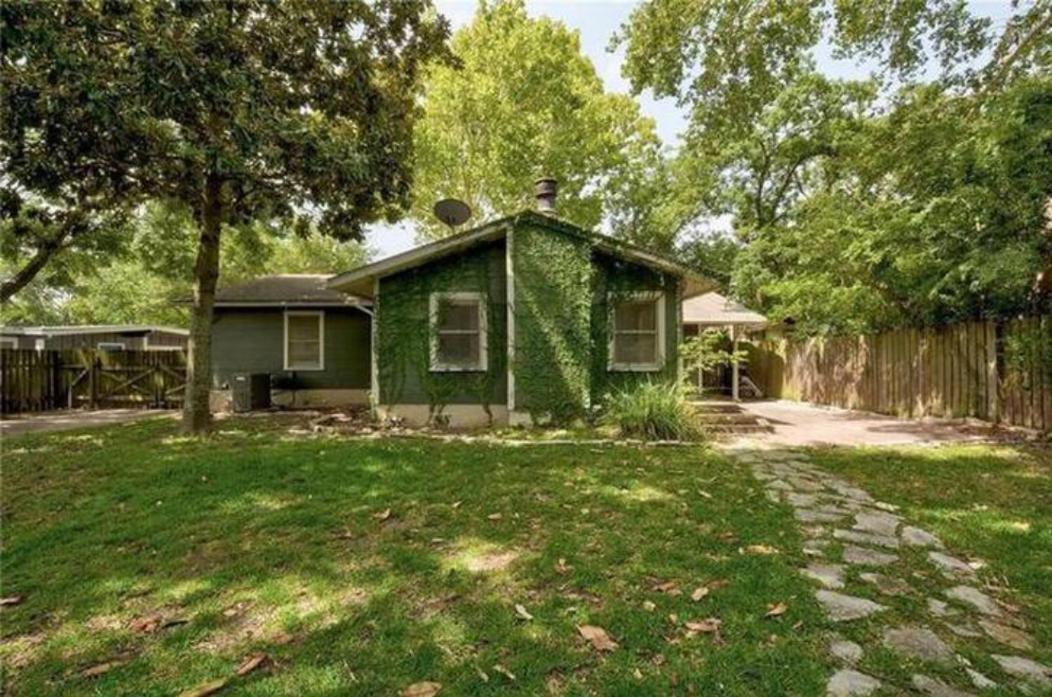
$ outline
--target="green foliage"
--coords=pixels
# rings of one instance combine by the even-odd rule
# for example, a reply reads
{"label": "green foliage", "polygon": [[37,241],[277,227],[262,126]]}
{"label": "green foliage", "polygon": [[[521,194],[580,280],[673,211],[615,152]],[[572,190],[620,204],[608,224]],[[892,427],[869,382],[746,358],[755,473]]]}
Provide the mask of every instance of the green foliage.
{"label": "green foliage", "polygon": [[603,418],[605,422],[618,428],[622,436],[650,440],[697,440],[701,435],[696,416],[687,401],[682,386],[674,382],[645,381],[627,389],[614,391],[606,398]]}
{"label": "green foliage", "polygon": [[[490,405],[504,402],[503,388],[506,380],[506,322],[507,306],[503,297],[504,245],[497,244],[455,256],[382,280],[376,314],[378,368],[381,387],[380,404],[387,405],[406,403],[427,403],[433,418],[440,416],[447,404],[461,402],[481,404],[488,414]],[[430,368],[431,335],[430,296],[433,292],[449,292],[454,291],[482,292],[486,301],[488,337],[488,362],[486,371],[456,372],[433,372]]]}
{"label": "green foliage", "polygon": [[1013,326],[1004,335],[1004,365],[1017,376],[1032,372],[1042,377],[1046,384],[1052,384],[1052,319],[1045,317],[1030,324]]}
{"label": "green foliage", "polygon": [[710,371],[722,366],[729,366],[736,363],[741,364],[747,360],[747,353],[743,348],[736,351],[728,350],[732,343],[726,331],[714,329],[707,329],[698,335],[685,340],[679,349],[683,360],[684,374],[697,370]]}
{"label": "green foliage", "polygon": [[592,248],[587,240],[538,228],[520,227],[513,232],[515,339],[515,409],[529,412],[535,422],[547,420],[562,424],[586,417],[589,411],[593,387],[590,370],[593,347],[606,344],[594,344],[591,329],[593,277]]}
{"label": "green foliage", "polygon": [[606,210],[645,182],[636,174],[657,159],[658,142],[652,120],[642,117],[637,103],[628,96],[606,93],[593,65],[582,52],[577,33],[551,18],[529,18],[523,0],[498,0],[480,3],[472,23],[455,33],[452,44],[459,66],[436,66],[428,70],[424,114],[415,131],[416,155],[412,213],[423,237],[442,237],[450,232],[434,218],[431,208],[438,199],[453,196],[469,202],[478,221],[532,207],[532,180],[542,175],[557,177],[560,186],[559,215],[586,228],[597,227]]}

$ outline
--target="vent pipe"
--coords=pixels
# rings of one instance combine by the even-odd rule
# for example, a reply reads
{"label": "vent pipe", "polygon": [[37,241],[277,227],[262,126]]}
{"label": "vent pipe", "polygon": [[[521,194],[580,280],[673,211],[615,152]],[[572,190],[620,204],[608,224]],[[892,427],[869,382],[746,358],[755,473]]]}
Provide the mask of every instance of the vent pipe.
{"label": "vent pipe", "polygon": [[557,180],[550,177],[543,177],[535,180],[535,194],[537,210],[542,213],[550,214],[554,214],[555,210],[557,194]]}

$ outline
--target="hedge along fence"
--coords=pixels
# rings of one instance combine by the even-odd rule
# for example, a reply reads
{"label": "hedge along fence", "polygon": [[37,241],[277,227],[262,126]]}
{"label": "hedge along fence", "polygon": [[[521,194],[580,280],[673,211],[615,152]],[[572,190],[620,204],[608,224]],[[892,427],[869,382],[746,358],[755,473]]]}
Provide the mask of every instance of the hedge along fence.
{"label": "hedge along fence", "polygon": [[823,339],[764,341],[750,349],[749,374],[767,396],[908,417],[969,417],[1046,431],[1052,430],[1052,316],[1000,322],[965,322],[934,330],[905,329],[867,336]]}
{"label": "hedge along fence", "polygon": [[183,351],[121,351],[2,349],[0,353],[0,413],[36,412],[77,407],[170,407],[182,402],[185,385],[186,357]]}

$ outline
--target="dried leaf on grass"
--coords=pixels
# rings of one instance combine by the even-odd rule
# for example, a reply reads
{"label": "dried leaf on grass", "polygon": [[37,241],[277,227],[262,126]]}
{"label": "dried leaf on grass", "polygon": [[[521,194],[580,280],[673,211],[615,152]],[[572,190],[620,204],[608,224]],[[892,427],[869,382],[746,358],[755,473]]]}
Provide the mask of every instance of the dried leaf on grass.
{"label": "dried leaf on grass", "polygon": [[763,544],[755,544],[745,547],[745,553],[760,555],[771,555],[778,554],[779,550],[769,545]]}
{"label": "dried leaf on grass", "polygon": [[14,595],[0,598],[0,607],[12,606],[17,605],[23,603],[24,597],[20,595]]}
{"label": "dried leaf on grass", "polygon": [[697,602],[701,600],[709,594],[710,590],[707,586],[700,586],[694,590],[691,594],[691,601]]}
{"label": "dried leaf on grass", "polygon": [[517,616],[525,620],[529,621],[534,619],[533,617],[526,609],[522,604],[516,604],[515,609]]}
{"label": "dried leaf on grass", "polygon": [[423,681],[411,685],[406,688],[400,693],[400,697],[432,697],[440,692],[442,688],[442,684],[437,682]]}
{"label": "dried leaf on grass", "polygon": [[764,616],[768,618],[782,616],[787,610],[787,605],[781,602],[768,605],[768,610]]}
{"label": "dried leaf on grass", "polygon": [[391,517],[392,513],[391,509],[389,508],[382,511],[372,514],[373,518],[379,521],[385,521]]}
{"label": "dried leaf on grass", "polygon": [[506,667],[501,664],[496,664],[492,666],[492,670],[501,674],[505,676],[509,680],[513,682],[517,680],[516,676],[511,672]]}
{"label": "dried leaf on grass", "polygon": [[577,627],[578,631],[583,638],[590,642],[595,649],[599,651],[614,651],[620,646],[611,639],[604,629],[596,626],[586,625],[581,625]]}
{"label": "dried leaf on grass", "polygon": [[113,669],[128,663],[129,659],[125,658],[120,658],[107,661],[88,667],[80,672],[80,676],[87,678],[97,677]]}
{"label": "dried leaf on grass", "polygon": [[208,682],[186,691],[180,694],[179,697],[207,697],[218,692],[227,686],[228,680],[224,678],[215,680]]}
{"label": "dried leaf on grass", "polygon": [[555,571],[561,575],[565,575],[569,571],[571,567],[567,566],[565,558],[559,558],[555,566]]}
{"label": "dried leaf on grass", "polygon": [[672,596],[677,596],[681,594],[681,590],[679,588],[677,583],[673,581],[667,581],[655,584],[652,588],[653,591],[660,592]]}
{"label": "dried leaf on grass", "polygon": [[267,663],[269,659],[266,653],[258,653],[250,656],[243,661],[235,671],[237,676],[243,676],[253,671]]}
{"label": "dried leaf on grass", "polygon": [[503,516],[502,515],[501,513],[495,513],[487,515],[487,518],[492,521],[497,521],[501,520]]}

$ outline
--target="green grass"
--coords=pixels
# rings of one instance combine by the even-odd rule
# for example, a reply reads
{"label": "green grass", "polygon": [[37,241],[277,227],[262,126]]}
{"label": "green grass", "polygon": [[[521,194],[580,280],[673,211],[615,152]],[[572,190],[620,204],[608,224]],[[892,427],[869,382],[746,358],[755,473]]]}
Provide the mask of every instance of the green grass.
{"label": "green grass", "polygon": [[[824,654],[825,624],[805,580],[792,570],[801,563],[800,539],[788,509],[768,503],[746,469],[702,447],[656,448],[487,445],[289,435],[290,417],[228,419],[208,441],[180,438],[172,422],[152,421],[105,429],[6,439],[3,463],[3,595],[24,595],[24,603],[2,610],[4,690],[12,694],[102,694],[169,695],[231,674],[241,659],[265,650],[273,665],[230,681],[224,695],[391,695],[420,680],[440,681],[446,694],[820,694],[831,668]],[[602,655],[577,636],[576,625],[602,626],[620,647]],[[188,622],[150,633],[133,632],[128,622],[154,613]],[[685,636],[684,621],[720,617],[722,635]],[[125,662],[96,678],[82,677],[82,670],[113,659]],[[690,599],[692,589],[719,580],[728,582],[697,603]],[[780,618],[763,618],[770,603],[789,605]],[[681,595],[657,592],[655,584],[678,583]],[[749,545],[769,545],[781,554],[750,553]],[[532,622],[516,617],[516,603],[533,615]],[[497,664],[516,676],[514,681],[493,668]]]}
{"label": "green grass", "polygon": [[[1052,665],[1052,541],[1052,451],[1047,449],[971,445],[933,448],[814,450],[815,462],[827,471],[839,473],[880,499],[898,504],[907,519],[938,535],[952,552],[985,561],[980,577],[990,592],[1019,606],[1035,640],[1032,657]],[[947,585],[920,554],[905,554],[904,559],[912,564],[910,580],[918,589],[935,592]],[[993,673],[997,672],[986,654],[1013,651],[983,638],[968,641],[970,657]],[[903,619],[918,616],[922,602],[899,598],[894,606]],[[888,666],[895,660],[886,657]]]}

